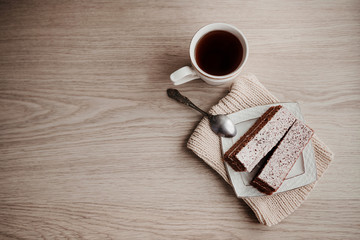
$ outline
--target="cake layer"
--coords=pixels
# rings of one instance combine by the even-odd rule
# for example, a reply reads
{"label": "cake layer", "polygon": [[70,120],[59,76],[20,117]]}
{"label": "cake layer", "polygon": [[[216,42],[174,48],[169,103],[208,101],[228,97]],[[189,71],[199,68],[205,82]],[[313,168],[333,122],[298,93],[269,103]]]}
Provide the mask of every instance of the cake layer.
{"label": "cake layer", "polygon": [[313,130],[299,120],[296,120],[283,138],[276,147],[273,153],[269,158],[267,162],[259,173],[254,179],[254,180],[250,183],[260,191],[270,195],[274,192],[278,190],[303,150],[310,140],[313,134]]}
{"label": "cake layer", "polygon": [[246,171],[251,172],[253,169],[280,140],[295,121],[295,117],[285,108],[279,105],[279,106],[270,107],[256,122],[224,155],[224,158],[235,171]]}

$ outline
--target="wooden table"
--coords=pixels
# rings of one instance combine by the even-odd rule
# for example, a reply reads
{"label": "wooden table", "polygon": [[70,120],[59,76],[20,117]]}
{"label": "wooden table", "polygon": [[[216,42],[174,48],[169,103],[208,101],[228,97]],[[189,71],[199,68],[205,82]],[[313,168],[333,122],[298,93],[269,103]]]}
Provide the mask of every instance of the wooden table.
{"label": "wooden table", "polygon": [[[0,1],[0,239],[279,239],[355,239],[360,237],[360,108],[360,1],[320,1],[144,1]],[[299,209],[281,223],[272,227],[261,226],[247,205],[235,198],[232,189],[211,169],[185,147],[188,138],[200,119],[200,115],[166,98],[165,90],[171,86],[169,73],[189,63],[188,48],[192,36],[200,27],[213,22],[228,22],[240,28],[248,38],[250,49],[249,60],[243,72],[253,72],[267,88],[283,101],[299,101],[306,120],[335,153],[336,158],[307,200]],[[206,110],[225,94],[230,84],[214,87],[200,81],[194,81],[178,87],[182,92]]]}

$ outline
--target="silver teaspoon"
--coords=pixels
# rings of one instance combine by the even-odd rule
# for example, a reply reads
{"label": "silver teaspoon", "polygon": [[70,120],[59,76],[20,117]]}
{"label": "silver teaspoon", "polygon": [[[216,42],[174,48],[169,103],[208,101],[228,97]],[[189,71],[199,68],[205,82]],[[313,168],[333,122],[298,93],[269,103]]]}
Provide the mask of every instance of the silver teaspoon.
{"label": "silver teaspoon", "polygon": [[237,132],[234,124],[227,116],[222,114],[214,115],[208,113],[204,111],[199,108],[186,97],[185,96],[181,95],[179,91],[175,89],[167,89],[167,93],[169,97],[179,102],[196,110],[208,118],[210,123],[210,128],[211,128],[213,132],[222,137],[225,137],[230,138],[235,136]]}

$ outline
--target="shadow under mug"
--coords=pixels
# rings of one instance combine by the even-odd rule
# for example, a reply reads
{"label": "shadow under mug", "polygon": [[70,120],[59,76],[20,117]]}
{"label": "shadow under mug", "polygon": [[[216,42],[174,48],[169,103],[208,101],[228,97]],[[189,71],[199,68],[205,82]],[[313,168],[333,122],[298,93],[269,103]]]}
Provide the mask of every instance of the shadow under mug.
{"label": "shadow under mug", "polygon": [[[219,85],[227,82],[232,80],[238,76],[246,62],[248,57],[248,44],[246,39],[244,35],[240,30],[233,26],[229,24],[221,23],[214,23],[205,26],[198,30],[192,39],[189,52],[190,52],[191,66],[185,66],[177,70],[170,75],[170,78],[174,85],[179,85],[200,78],[210,85]],[[195,53],[196,47],[200,39],[208,33],[213,31],[217,31],[219,30],[228,32],[237,37],[241,44],[243,50],[242,54],[242,59],[240,63],[236,69],[232,72],[228,74],[224,75],[212,75],[202,70],[197,63]]]}

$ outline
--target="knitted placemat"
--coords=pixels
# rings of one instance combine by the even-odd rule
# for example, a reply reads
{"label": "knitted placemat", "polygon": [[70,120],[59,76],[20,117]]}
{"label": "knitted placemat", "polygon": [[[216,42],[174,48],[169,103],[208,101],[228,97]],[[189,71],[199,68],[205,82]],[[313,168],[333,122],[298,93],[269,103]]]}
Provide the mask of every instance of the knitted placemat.
{"label": "knitted placemat", "polygon": [[[252,197],[242,198],[245,202],[254,212],[261,223],[269,226],[277,224],[289,215],[299,207],[313,188],[315,183],[292,190],[268,196]],[[279,100],[268,91],[257,79],[253,74],[246,74],[238,78],[233,84],[230,92],[225,97],[221,99],[217,105],[213,106],[209,112],[213,114],[229,114],[247,108],[279,102]],[[220,138],[211,131],[207,118],[203,118],[194,131],[188,141],[187,146],[191,150],[224,178],[227,183],[231,184],[226,172],[221,153],[221,145]],[[334,157],[334,155],[328,147],[314,134],[312,141],[314,148],[317,170],[318,181]]]}

